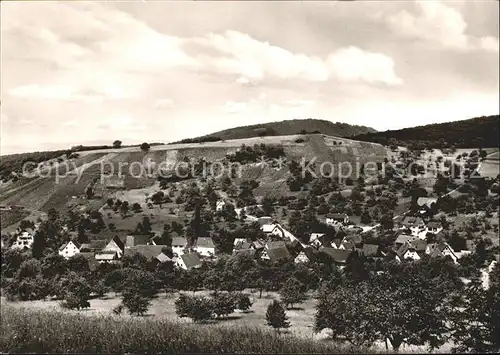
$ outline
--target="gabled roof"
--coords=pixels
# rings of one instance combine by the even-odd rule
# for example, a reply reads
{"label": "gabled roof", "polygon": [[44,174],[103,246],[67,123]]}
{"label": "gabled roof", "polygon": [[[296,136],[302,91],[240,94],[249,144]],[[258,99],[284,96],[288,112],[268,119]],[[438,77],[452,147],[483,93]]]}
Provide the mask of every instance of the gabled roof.
{"label": "gabled roof", "polygon": [[253,241],[252,244],[253,248],[258,249],[262,249],[266,246],[265,245],[262,241],[258,240],[257,241]]}
{"label": "gabled roof", "polygon": [[266,216],[258,218],[258,223],[262,226],[268,224],[272,224],[272,217],[268,216]]}
{"label": "gabled roof", "polygon": [[455,254],[453,250],[448,244],[444,242],[439,242],[441,243],[434,243],[428,244],[428,250],[429,250],[428,254],[432,257],[444,256],[443,252],[445,249],[449,249],[455,256]]}
{"label": "gabled roof", "polygon": [[417,205],[421,207],[426,206],[429,208],[431,208],[433,204],[437,202],[437,200],[436,198],[420,197],[417,200]]}
{"label": "gabled roof", "polygon": [[172,247],[182,247],[186,246],[187,242],[187,239],[183,237],[173,237],[172,240]]}
{"label": "gabled roof", "polygon": [[86,244],[82,244],[80,249],[83,250],[100,250],[104,248],[107,244],[106,240],[93,240],[89,242],[91,243]]}
{"label": "gabled roof", "polygon": [[265,224],[261,226],[262,231],[265,233],[271,233],[275,228],[279,228],[279,226],[275,224]]}
{"label": "gabled roof", "polygon": [[63,244],[59,249],[59,251],[61,251],[65,249],[68,245],[69,243],[73,243],[78,250],[79,248],[80,250],[81,246],[77,241],[68,241],[70,242],[63,243]]}
{"label": "gabled roof", "polygon": [[267,254],[272,261],[276,261],[285,259],[289,259],[291,256],[288,250],[284,244],[283,242],[283,246],[274,247],[270,248],[267,249]]}
{"label": "gabled roof", "polygon": [[379,249],[379,245],[373,244],[363,244],[362,252],[364,256],[376,256],[378,253]]}
{"label": "gabled roof", "polygon": [[239,249],[234,251],[235,254],[241,255],[245,255],[249,256],[254,257],[256,253],[256,250],[251,248],[246,248],[244,249]]}
{"label": "gabled roof", "polygon": [[418,226],[424,224],[423,220],[419,217],[407,216],[403,219],[402,224],[403,226],[409,227]]}
{"label": "gabled roof", "polygon": [[190,268],[201,266],[201,261],[197,253],[188,253],[180,256],[180,257],[184,263],[187,268],[188,269],[192,269]]}
{"label": "gabled roof", "polygon": [[341,243],[341,247],[342,246],[347,250],[354,250],[355,248],[355,244],[351,241],[345,241]]}
{"label": "gabled roof", "polygon": [[215,248],[212,238],[208,237],[198,237],[195,242],[195,247],[214,248]]}
{"label": "gabled roof", "polygon": [[124,256],[132,256],[137,253],[144,256],[149,261],[150,261],[162,253],[163,246],[153,245],[140,245],[136,246],[125,249]]}
{"label": "gabled roof", "polygon": [[309,243],[312,243],[316,241],[317,240],[321,242],[321,241],[325,234],[323,233],[311,233],[311,234],[310,238]]}
{"label": "gabled roof", "polygon": [[395,241],[394,244],[402,244],[409,243],[417,239],[418,239],[418,237],[410,235],[400,234]]}
{"label": "gabled roof", "polygon": [[252,244],[245,240],[246,241],[240,241],[234,246],[234,250],[249,249],[253,248],[252,247]]}
{"label": "gabled roof", "polygon": [[[117,235],[116,235],[111,238],[110,243],[113,242],[122,250],[124,250],[125,246],[124,241]],[[124,239],[127,237],[123,238]]]}
{"label": "gabled roof", "polygon": [[115,251],[101,251],[95,254],[95,259],[98,260],[115,260],[113,259],[117,258],[117,252]]}
{"label": "gabled roof", "polygon": [[162,263],[169,262],[167,261],[171,261],[174,260],[163,253],[161,253],[155,257],[155,259]]}
{"label": "gabled roof", "polygon": [[405,253],[410,249],[410,248],[409,244],[405,243],[406,244],[402,244],[396,251],[400,258],[403,258]]}
{"label": "gabled roof", "polygon": [[266,243],[266,249],[287,248],[286,247],[286,245],[284,241],[280,240],[281,241],[270,241]]}
{"label": "gabled roof", "polygon": [[343,221],[347,216],[346,214],[340,213],[330,213],[326,215],[326,218],[337,220]]}
{"label": "gabled roof", "polygon": [[151,235],[145,234],[147,235],[141,234],[135,234],[127,236],[126,243],[126,245],[131,247],[133,246],[142,245],[146,245],[150,242],[151,238]]}
{"label": "gabled roof", "polygon": [[423,252],[425,251],[427,247],[427,243],[425,240],[417,239],[412,242],[411,241],[411,246],[418,252]]}
{"label": "gabled roof", "polygon": [[431,221],[426,224],[427,228],[434,229],[442,228],[442,223],[438,221]]}
{"label": "gabled roof", "polygon": [[323,253],[327,255],[336,262],[341,263],[345,263],[350,255],[352,251],[350,250],[341,249],[337,249],[325,247],[320,247],[319,252]]}

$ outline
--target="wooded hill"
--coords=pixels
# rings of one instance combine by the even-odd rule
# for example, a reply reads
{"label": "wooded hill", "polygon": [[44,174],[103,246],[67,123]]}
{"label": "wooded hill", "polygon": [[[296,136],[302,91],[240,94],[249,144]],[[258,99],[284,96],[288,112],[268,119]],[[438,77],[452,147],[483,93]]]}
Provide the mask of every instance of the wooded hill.
{"label": "wooded hill", "polygon": [[396,130],[390,130],[382,132],[374,132],[355,135],[353,139],[378,143],[385,145],[390,145],[394,144],[406,146],[411,145],[422,146],[418,148],[442,148],[452,146],[459,148],[482,147],[499,147],[499,115],[492,116],[483,116],[465,120],[420,126]]}

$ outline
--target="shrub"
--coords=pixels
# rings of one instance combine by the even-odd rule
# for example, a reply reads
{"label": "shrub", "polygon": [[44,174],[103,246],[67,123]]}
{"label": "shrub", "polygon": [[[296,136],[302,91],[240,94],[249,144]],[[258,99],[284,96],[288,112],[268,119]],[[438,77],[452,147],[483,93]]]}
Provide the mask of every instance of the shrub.
{"label": "shrub", "polygon": [[235,306],[235,295],[228,293],[216,293],[213,297],[212,301],[213,313],[218,317],[222,317],[220,316],[226,317],[230,314],[234,312]]}
{"label": "shrub", "polygon": [[214,312],[213,311],[213,301],[206,297],[190,296],[184,295],[180,295],[180,297],[175,301],[176,313],[181,318],[185,317],[190,318],[195,322],[202,322],[211,319]]}
{"label": "shrub", "polygon": [[268,325],[278,330],[282,328],[286,328],[290,327],[290,324],[284,308],[282,304],[279,301],[275,300],[268,306],[266,313],[266,320]]}
{"label": "shrub", "polygon": [[237,299],[236,308],[240,310],[245,312],[249,311],[252,305],[252,303],[248,295],[242,293],[238,293],[240,294],[237,294]]}
{"label": "shrub", "polygon": [[123,292],[123,296],[122,301],[123,306],[128,309],[129,313],[141,316],[145,314],[150,306],[151,302],[149,297],[145,295],[140,292],[138,292],[131,287]]}

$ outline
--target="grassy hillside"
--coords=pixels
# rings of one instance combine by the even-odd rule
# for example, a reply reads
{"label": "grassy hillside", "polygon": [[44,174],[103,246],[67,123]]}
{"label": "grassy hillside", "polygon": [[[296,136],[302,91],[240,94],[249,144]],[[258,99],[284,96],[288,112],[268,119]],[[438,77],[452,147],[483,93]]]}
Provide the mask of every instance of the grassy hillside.
{"label": "grassy hillside", "polygon": [[310,119],[298,119],[296,120],[288,120],[277,122],[244,126],[224,130],[200,137],[182,140],[174,143],[185,143],[222,140],[238,139],[262,136],[272,136],[291,135],[303,133],[319,133],[332,136],[345,137],[357,135],[376,131],[372,128],[353,125],[338,122],[334,123],[326,120]]}
{"label": "grassy hillside", "polygon": [[98,317],[64,313],[18,309],[2,306],[1,313],[2,317],[0,337],[0,352],[5,353],[158,353],[168,354],[183,353],[351,353],[366,352],[366,349],[358,349],[331,342],[320,342],[279,334],[274,331],[250,326],[218,326],[207,324],[198,325],[177,323],[163,319],[139,318],[131,318],[107,316]]}
{"label": "grassy hillside", "polygon": [[390,130],[383,132],[375,132],[356,135],[352,138],[354,139],[379,143],[384,145],[393,144],[403,145],[416,144],[421,144],[429,148],[441,148],[454,145],[457,148],[482,147],[499,147],[499,116],[495,115],[479,117],[466,120],[420,126],[398,130]]}

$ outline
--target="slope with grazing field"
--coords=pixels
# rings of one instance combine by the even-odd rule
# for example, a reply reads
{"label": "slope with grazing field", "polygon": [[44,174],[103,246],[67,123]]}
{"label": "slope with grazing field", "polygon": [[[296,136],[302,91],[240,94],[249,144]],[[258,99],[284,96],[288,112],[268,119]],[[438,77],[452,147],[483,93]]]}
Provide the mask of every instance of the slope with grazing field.
{"label": "slope with grazing field", "polygon": [[[225,159],[227,154],[233,153],[244,144],[251,147],[256,144],[275,145],[282,145],[287,159],[301,161],[304,157],[307,161],[316,158],[316,163],[329,162],[335,165],[341,162],[349,162],[353,165],[369,161],[382,162],[386,155],[385,149],[380,144],[361,142],[349,139],[327,136],[319,134],[257,137],[215,142],[164,145],[153,146],[148,152],[141,151],[139,147],[130,147],[118,149],[108,149],[80,152],[78,158],[71,159],[69,172],[65,161],[62,166],[55,165],[44,168],[44,174],[51,176],[28,179],[22,177],[16,182],[5,187],[0,193],[0,204],[19,204],[31,209],[38,209],[46,212],[50,208],[62,209],[72,197],[83,195],[86,186],[91,182],[100,178],[101,170],[107,173],[112,172],[116,175],[120,170],[123,175],[126,190],[147,188],[153,186],[156,180],[154,174],[160,167],[168,165],[172,166],[186,159],[205,159],[208,163]],[[255,167],[257,164],[245,164],[242,179],[254,179],[262,183],[261,189],[256,192],[263,195],[275,189],[283,194],[288,193],[285,181],[288,175],[286,165],[281,169]],[[98,182],[95,189],[101,192],[101,198],[105,199],[110,192]],[[61,176],[56,184],[56,171]]]}

